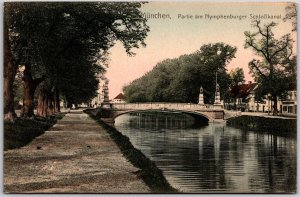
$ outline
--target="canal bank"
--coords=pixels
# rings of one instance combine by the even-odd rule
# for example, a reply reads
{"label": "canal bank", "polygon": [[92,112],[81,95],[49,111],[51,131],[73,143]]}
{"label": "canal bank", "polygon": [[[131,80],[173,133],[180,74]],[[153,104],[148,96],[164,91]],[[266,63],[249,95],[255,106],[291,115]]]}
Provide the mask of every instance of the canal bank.
{"label": "canal bank", "polygon": [[275,116],[263,116],[249,113],[239,116],[230,118],[226,120],[226,124],[229,126],[235,127],[237,128],[250,130],[257,131],[262,131],[279,135],[285,135],[287,134],[295,137],[297,133],[297,120],[298,119],[294,118]]}
{"label": "canal bank", "polygon": [[155,163],[147,158],[142,152],[134,147],[127,136],[125,136],[113,127],[109,125],[102,122],[95,111],[91,110],[85,110],[84,112],[90,115],[93,119],[97,121],[101,127],[107,131],[112,139],[113,139],[120,149],[123,154],[135,167],[140,168],[140,171],[137,173],[139,177],[143,179],[143,180],[150,188],[152,192],[157,193],[178,193],[179,191],[171,186],[165,178],[161,170],[157,167]]}
{"label": "canal bank", "polygon": [[111,138],[109,134],[92,119],[79,110],[72,110],[71,113],[67,114],[52,127],[42,135],[36,138],[29,144],[19,149],[10,150],[4,152],[4,171],[3,180],[5,193],[152,193],[151,189],[146,185],[140,176],[141,169],[135,167],[129,162],[125,158],[117,145]]}

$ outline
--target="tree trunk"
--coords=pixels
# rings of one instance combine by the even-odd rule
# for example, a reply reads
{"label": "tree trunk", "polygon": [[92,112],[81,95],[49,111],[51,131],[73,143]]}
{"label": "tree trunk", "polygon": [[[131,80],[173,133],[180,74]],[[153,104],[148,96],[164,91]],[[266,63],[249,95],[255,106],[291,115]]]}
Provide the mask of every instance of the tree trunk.
{"label": "tree trunk", "polygon": [[48,93],[47,89],[43,88],[40,91],[38,101],[38,106],[37,115],[40,116],[46,117],[48,114],[47,115],[48,109]]}
{"label": "tree trunk", "polygon": [[59,92],[57,89],[55,92],[55,110],[56,112],[60,112],[60,105]]}
{"label": "tree trunk", "polygon": [[23,106],[21,112],[21,117],[30,117],[34,116],[34,94],[37,87],[45,78],[44,76],[40,78],[34,79],[32,78],[31,65],[25,65],[25,69],[23,73],[23,88],[24,86],[23,93]]}
{"label": "tree trunk", "polygon": [[43,95],[42,91],[39,93],[38,100],[37,115],[39,116],[43,116],[43,112],[44,98],[44,93]]}
{"label": "tree trunk", "polygon": [[273,115],[276,116],[278,115],[277,102],[277,96],[276,95],[272,95],[274,104],[273,105]]}
{"label": "tree trunk", "polygon": [[48,94],[48,103],[47,116],[50,116],[54,114],[54,104],[53,106],[54,100],[54,94],[55,93],[51,92],[49,93]]}
{"label": "tree trunk", "polygon": [[9,32],[7,24],[6,25],[7,21],[4,21],[4,85],[3,89],[4,93],[4,121],[6,121],[13,122],[17,116],[14,110],[14,103],[13,84],[18,66],[14,59],[13,58],[10,49],[9,36]]}
{"label": "tree trunk", "polygon": [[43,109],[42,116],[46,117],[48,114],[48,93],[46,90],[44,93],[43,105]]}
{"label": "tree trunk", "polygon": [[234,99],[234,107],[233,105],[234,110],[237,110],[236,100],[236,96]]}
{"label": "tree trunk", "polygon": [[31,66],[29,65],[25,65],[25,69],[23,73],[23,105],[21,111],[21,117],[32,117],[34,114],[34,93],[35,89],[31,73]]}

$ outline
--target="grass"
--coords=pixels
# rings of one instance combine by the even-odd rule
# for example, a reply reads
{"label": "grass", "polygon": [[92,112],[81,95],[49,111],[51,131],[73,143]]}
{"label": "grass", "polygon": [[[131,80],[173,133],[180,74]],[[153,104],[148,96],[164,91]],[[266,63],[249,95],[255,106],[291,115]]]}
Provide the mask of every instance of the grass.
{"label": "grass", "polygon": [[38,137],[51,127],[60,119],[66,114],[63,113],[58,113],[54,115],[49,117],[39,117],[37,116],[33,118],[22,118],[18,117],[13,123],[8,122],[4,122],[4,150],[7,150],[19,148],[24,146],[31,142],[34,138]]}
{"label": "grass", "polygon": [[139,150],[134,147],[127,136],[125,136],[113,127],[110,126],[101,121],[99,115],[95,115],[91,112],[94,110],[85,110],[84,112],[90,115],[90,117],[96,120],[100,125],[103,128],[110,134],[110,136],[116,143],[125,157],[136,167],[142,169],[138,172],[138,176],[142,178],[143,180],[150,188],[154,193],[179,193],[179,191],[171,186],[165,178],[161,170],[157,167],[155,163],[149,159]]}

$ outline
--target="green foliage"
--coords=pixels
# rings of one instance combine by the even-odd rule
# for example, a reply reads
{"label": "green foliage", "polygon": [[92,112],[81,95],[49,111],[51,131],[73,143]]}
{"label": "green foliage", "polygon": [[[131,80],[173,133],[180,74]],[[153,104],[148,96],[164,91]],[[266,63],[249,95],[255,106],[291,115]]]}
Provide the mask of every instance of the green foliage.
{"label": "green foliage", "polygon": [[122,43],[128,55],[135,55],[131,48],[139,48],[139,46],[146,46],[144,40],[149,30],[145,19],[139,9],[142,3],[138,2],[5,2],[5,18],[8,22],[10,31],[11,48],[14,56],[18,64],[29,64],[33,67],[32,72],[33,78],[38,78],[42,76],[46,76],[46,84],[48,90],[57,89],[71,100],[82,101],[86,101],[94,96],[97,89],[96,84],[98,75],[104,72],[108,57],[108,51],[118,40]]}
{"label": "green foliage", "polygon": [[235,57],[236,48],[222,43],[218,43],[212,44],[203,45],[199,50],[192,54],[187,55],[183,55],[178,58],[172,59],[167,59],[159,63],[149,72],[140,78],[135,80],[130,85],[123,87],[125,95],[128,102],[186,102],[197,103],[201,85],[204,89],[204,98],[206,103],[213,103],[216,84],[215,83],[215,79],[216,71],[218,74],[218,82],[221,88],[221,96],[226,93],[229,82],[229,77],[226,71],[226,66],[230,61],[231,59]]}
{"label": "green foliage", "polygon": [[244,83],[245,81],[245,79],[243,78],[245,78],[243,69],[238,67],[237,67],[233,69],[232,69],[229,74],[230,75],[231,83],[232,86],[236,86]]}

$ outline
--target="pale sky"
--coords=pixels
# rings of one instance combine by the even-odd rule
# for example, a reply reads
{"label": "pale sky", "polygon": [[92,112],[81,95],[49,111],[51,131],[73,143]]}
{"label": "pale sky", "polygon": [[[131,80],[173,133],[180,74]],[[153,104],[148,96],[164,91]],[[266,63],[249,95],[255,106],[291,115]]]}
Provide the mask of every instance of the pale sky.
{"label": "pale sky", "polygon": [[[244,49],[244,42],[245,40],[244,31],[249,30],[253,32],[257,30],[251,27],[251,20],[250,15],[266,14],[273,15],[281,15],[281,19],[273,19],[274,22],[279,23],[274,31],[276,39],[287,33],[291,33],[292,28],[291,21],[283,22],[282,18],[285,16],[285,11],[286,3],[220,3],[198,2],[151,2],[142,6],[142,12],[157,14],[155,13],[169,14],[172,19],[148,19],[148,23],[150,31],[145,41],[148,46],[132,50],[137,54],[133,57],[128,57],[122,45],[118,42],[110,51],[110,60],[106,75],[109,80],[109,95],[111,100],[122,91],[122,87],[135,79],[140,77],[145,73],[150,70],[159,62],[168,58],[175,58],[181,55],[192,53],[199,49],[202,45],[210,43],[222,42],[237,47],[236,57],[227,67],[228,71],[235,67],[243,67],[246,78],[246,81],[252,80],[248,68],[248,62],[256,58],[251,49]],[[243,20],[233,19],[214,19],[210,20],[205,18],[199,19],[184,19],[178,18],[178,14],[185,15],[203,15],[207,14],[212,15],[241,15],[246,16]],[[268,19],[261,19],[262,24],[268,23],[272,21]],[[296,38],[296,32],[292,35]]]}

